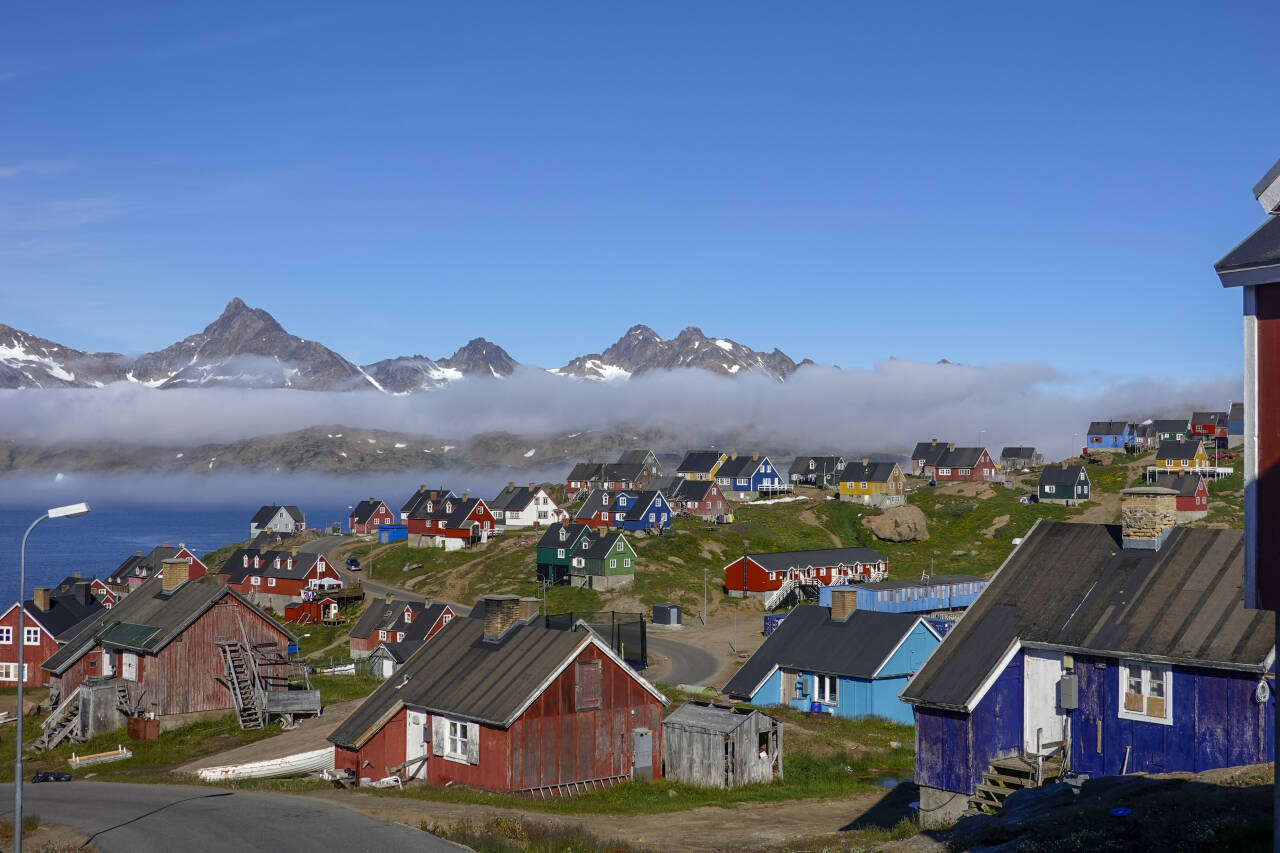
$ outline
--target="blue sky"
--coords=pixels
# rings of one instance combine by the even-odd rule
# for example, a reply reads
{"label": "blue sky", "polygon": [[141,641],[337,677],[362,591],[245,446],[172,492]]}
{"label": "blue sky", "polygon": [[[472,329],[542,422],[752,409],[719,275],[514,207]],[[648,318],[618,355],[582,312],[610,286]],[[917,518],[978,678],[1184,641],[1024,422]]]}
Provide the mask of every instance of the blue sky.
{"label": "blue sky", "polygon": [[639,321],[670,337],[686,326],[823,362],[865,367],[886,356],[967,362],[1048,361],[1074,376],[1209,379],[1240,373],[1240,296],[1220,289],[1210,266],[1263,219],[1249,189],[1280,154],[1273,34],[1280,11],[1274,4],[912,4],[609,4],[93,4],[11,7],[0,38],[0,321],[81,349],[151,351],[203,328],[234,295],[270,311],[293,333],[322,341],[358,363],[414,352],[437,357],[482,334],[525,362],[553,366],[608,344]]}

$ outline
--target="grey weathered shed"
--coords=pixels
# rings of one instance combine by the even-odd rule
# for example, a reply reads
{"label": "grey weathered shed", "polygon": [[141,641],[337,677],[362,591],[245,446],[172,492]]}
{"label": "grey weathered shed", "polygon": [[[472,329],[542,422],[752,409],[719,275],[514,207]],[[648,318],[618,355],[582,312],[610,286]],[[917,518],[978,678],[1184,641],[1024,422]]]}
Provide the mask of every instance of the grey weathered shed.
{"label": "grey weathered shed", "polygon": [[663,720],[663,777],[699,786],[726,788],[753,783],[766,783],[783,776],[783,733],[780,721],[758,711],[689,700]]}

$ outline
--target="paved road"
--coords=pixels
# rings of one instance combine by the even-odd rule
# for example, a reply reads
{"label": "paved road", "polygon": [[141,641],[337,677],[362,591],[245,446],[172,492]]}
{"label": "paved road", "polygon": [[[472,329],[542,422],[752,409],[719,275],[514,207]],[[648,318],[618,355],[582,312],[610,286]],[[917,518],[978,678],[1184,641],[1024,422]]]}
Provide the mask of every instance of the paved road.
{"label": "paved road", "polygon": [[651,629],[647,635],[647,643],[650,650],[655,651],[671,659],[670,671],[662,676],[665,682],[671,684],[706,684],[722,669],[722,662],[703,648],[659,635],[657,631]]}
{"label": "paved road", "polygon": [[[70,825],[88,834],[104,853],[171,853],[178,850],[194,853],[238,853],[245,851],[374,850],[384,853],[404,851],[433,851],[451,853],[466,849],[405,825],[376,820],[337,804],[287,795],[190,786],[78,782],[23,785],[24,813],[38,815],[49,822]],[[0,800],[6,807],[0,816],[12,817],[12,784],[0,785]]]}
{"label": "paved road", "polygon": [[[335,567],[345,581],[360,581],[366,590],[372,593],[382,595],[389,593],[400,599],[415,601],[425,601],[425,596],[397,587],[376,582],[365,576],[365,572],[349,572],[345,567],[345,560],[337,561],[329,558],[329,563]],[[302,545],[299,550],[308,553],[320,553],[328,557],[330,551],[340,544],[351,541],[351,537],[335,536],[328,536]],[[463,608],[464,613],[469,609]]]}

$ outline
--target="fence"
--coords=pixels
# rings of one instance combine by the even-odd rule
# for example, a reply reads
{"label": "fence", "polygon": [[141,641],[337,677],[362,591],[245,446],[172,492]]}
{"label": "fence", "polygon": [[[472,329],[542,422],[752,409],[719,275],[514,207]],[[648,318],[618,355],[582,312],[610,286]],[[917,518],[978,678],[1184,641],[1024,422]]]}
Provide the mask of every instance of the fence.
{"label": "fence", "polygon": [[572,630],[580,620],[609,645],[611,649],[637,671],[647,668],[647,643],[646,622],[642,613],[610,611],[592,612],[570,612],[560,614],[551,614],[546,617],[546,627],[559,630]]}

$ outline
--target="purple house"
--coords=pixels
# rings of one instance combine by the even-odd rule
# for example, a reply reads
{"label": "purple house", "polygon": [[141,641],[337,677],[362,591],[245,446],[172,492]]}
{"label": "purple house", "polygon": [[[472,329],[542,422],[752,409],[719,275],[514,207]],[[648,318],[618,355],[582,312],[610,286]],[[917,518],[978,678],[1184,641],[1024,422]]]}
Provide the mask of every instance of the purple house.
{"label": "purple house", "polygon": [[1274,760],[1274,699],[1268,673],[1274,673],[1274,614],[1246,609],[1242,606],[1243,538],[1240,530],[1178,528],[1173,493],[1152,489],[1130,489],[1123,495],[1122,526],[1039,521],[984,591],[903,690],[900,698],[914,706],[917,738],[915,780],[920,787],[921,815],[929,822],[945,822],[970,809],[997,810],[1011,787],[1028,787],[1049,781],[1063,770],[1090,777],[1136,772],[1198,771]]}

